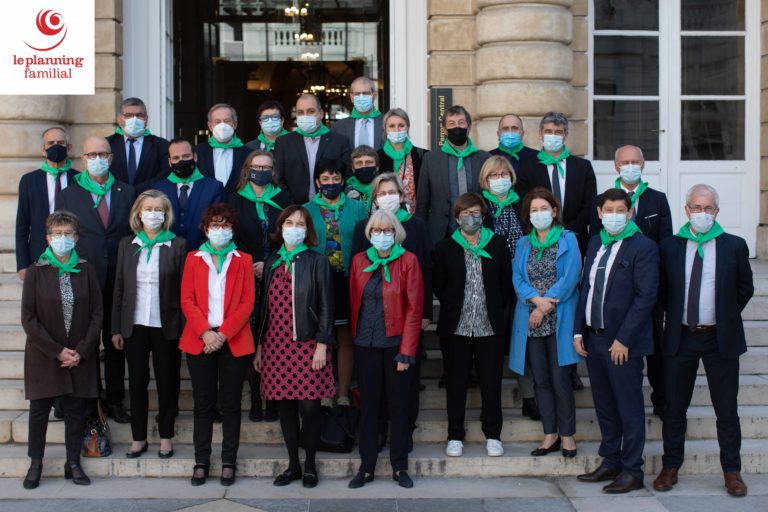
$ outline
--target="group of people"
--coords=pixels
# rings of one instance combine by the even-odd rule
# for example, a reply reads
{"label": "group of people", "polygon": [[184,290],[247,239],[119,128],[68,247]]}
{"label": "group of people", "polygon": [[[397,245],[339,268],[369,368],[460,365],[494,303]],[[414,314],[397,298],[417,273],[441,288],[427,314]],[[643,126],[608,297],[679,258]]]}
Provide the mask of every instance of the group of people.
{"label": "group of people", "polygon": [[[476,378],[482,401],[481,421],[488,457],[502,456],[502,382],[505,353],[520,382],[524,414],[542,422],[543,438],[531,455],[577,455],[574,388],[575,364],[585,357],[601,436],[601,465],[578,480],[604,483],[607,494],[642,489],[645,422],[642,383],[646,358],[654,412],[664,420],[663,469],[652,485],[659,491],[672,489],[683,461],[686,420],[699,361],[704,361],[715,411],[726,488],[736,497],[747,493],[741,474],[738,405],[739,356],[747,350],[740,313],[754,293],[747,245],[717,224],[718,192],[707,185],[694,185],[685,196],[688,221],[674,236],[667,197],[641,179],[645,162],[640,148],[629,145],[616,149],[616,185],[599,195],[591,163],[568,152],[568,121],[561,113],[547,112],[539,124],[540,152],[525,146],[523,121],[513,113],[500,118],[498,147],[489,153],[475,148],[470,137],[472,117],[462,106],[451,106],[444,114],[445,144],[431,152],[414,146],[409,138],[410,119],[402,109],[378,112],[376,82],[360,76],[350,86],[351,116],[326,127],[321,102],[311,94],[300,95],[295,106],[296,129],[288,132],[284,107],[267,101],[257,111],[262,133],[246,145],[236,136],[237,112],[228,104],[216,104],[208,111],[209,140],[196,146],[182,137],[167,141],[149,132],[146,106],[137,97],[122,101],[115,135],[87,138],[82,151],[83,172],[71,169],[69,136],[63,127],[51,127],[42,134],[42,166],[21,178],[16,232],[18,272],[23,281],[22,322],[26,333],[25,390],[30,403],[29,468],[23,487],[37,488],[41,475],[48,417],[52,407],[65,419],[67,461],[64,474],[78,484],[90,483],[79,462],[83,430],[92,399],[103,398],[108,417],[131,424],[133,442],[125,456],[133,459],[146,453],[151,357],[157,389],[158,458],[172,458],[183,352],[188,367],[194,398],[194,486],[207,482],[211,460],[214,421],[222,421],[221,484],[232,485],[236,477],[243,383],[250,381],[252,421],[279,419],[289,463],[273,484],[317,486],[322,405],[350,406],[350,388],[355,368],[360,396],[359,469],[348,485],[355,489],[371,482],[387,427],[393,479],[403,488],[414,486],[407,467],[418,415],[423,333],[432,320],[432,295],[441,303],[436,325],[443,359],[448,423],[447,457],[462,456],[467,391]],[[128,368],[130,411],[123,409],[125,361]],[[99,380],[98,344],[104,348],[104,388]]]}

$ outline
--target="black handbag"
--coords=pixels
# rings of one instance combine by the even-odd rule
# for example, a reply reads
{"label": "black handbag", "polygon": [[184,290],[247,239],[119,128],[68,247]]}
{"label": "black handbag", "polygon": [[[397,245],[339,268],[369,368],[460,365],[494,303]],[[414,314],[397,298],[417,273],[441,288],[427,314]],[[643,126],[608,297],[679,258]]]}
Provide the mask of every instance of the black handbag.
{"label": "black handbag", "polygon": [[359,420],[359,410],[351,406],[337,406],[331,407],[323,407],[321,414],[321,432],[318,450],[327,452],[338,453],[348,453],[352,452],[355,442],[356,432]]}
{"label": "black handbag", "polygon": [[112,452],[109,428],[104,412],[99,400],[97,398],[97,417],[88,419],[85,430],[82,451],[84,457],[108,457]]}

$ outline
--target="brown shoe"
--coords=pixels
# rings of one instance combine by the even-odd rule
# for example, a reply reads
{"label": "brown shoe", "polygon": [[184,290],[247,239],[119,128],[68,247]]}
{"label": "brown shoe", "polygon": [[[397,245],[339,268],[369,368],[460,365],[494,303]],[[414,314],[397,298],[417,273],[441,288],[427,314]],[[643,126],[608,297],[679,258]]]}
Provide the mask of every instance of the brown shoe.
{"label": "brown shoe", "polygon": [[663,468],[658,477],[654,480],[653,485],[654,490],[661,492],[665,492],[671,490],[678,481],[678,469],[674,468]]}
{"label": "brown shoe", "polygon": [[725,486],[729,494],[736,497],[742,497],[747,495],[747,486],[743,480],[739,472],[725,472],[724,474]]}

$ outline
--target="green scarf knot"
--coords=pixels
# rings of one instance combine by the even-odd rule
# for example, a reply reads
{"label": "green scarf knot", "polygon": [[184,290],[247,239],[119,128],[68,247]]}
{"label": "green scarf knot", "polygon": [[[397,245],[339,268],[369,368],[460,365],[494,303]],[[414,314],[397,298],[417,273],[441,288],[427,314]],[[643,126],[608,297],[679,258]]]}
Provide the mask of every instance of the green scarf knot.
{"label": "green scarf knot", "polygon": [[385,154],[393,160],[393,171],[391,172],[397,173],[408,155],[413,150],[413,145],[409,138],[406,138],[402,150],[398,151],[392,145],[388,138],[382,148]]}
{"label": "green scarf knot", "polygon": [[539,151],[537,157],[540,162],[545,165],[552,165],[556,166],[559,172],[561,177],[564,177],[565,169],[561,166],[561,162],[571,155],[567,147],[564,146],[561,154],[557,157],[555,157],[546,152],[543,148]]}
{"label": "green scarf knot", "polygon": [[403,223],[408,221],[412,218],[412,214],[411,214],[406,210],[402,208],[400,208],[396,213],[396,217],[399,222]]}
{"label": "green scarf knot", "polygon": [[520,142],[519,144],[511,148],[507,148],[506,146],[499,144],[498,149],[503,152],[509,155],[519,161],[519,152],[525,147],[523,142]]}
{"label": "green scarf knot", "polygon": [[49,262],[54,267],[58,268],[58,275],[60,276],[65,273],[79,273],[82,271],[76,268],[79,262],[79,258],[74,248],[70,252],[70,256],[66,262],[61,262],[54,254],[50,246],[48,246],[39,259],[40,263],[44,260]]}
{"label": "green scarf knot", "polygon": [[353,176],[347,180],[347,184],[350,186],[361,195],[361,200],[366,208],[370,210],[370,205],[372,189],[372,183],[366,184],[361,183],[358,178]]}
{"label": "green scarf knot", "polygon": [[[123,136],[127,136],[124,132],[121,127],[118,126],[115,131],[116,134]],[[146,136],[150,135],[150,129],[146,128],[141,136]],[[130,136],[127,137],[131,138]]]}
{"label": "green scarf knot", "polygon": [[58,168],[52,167],[45,159],[40,168],[45,172],[53,175],[55,179],[62,173],[67,171],[72,168],[72,163],[70,159],[66,159],[64,166]]}
{"label": "green scarf knot", "polygon": [[275,140],[276,141],[269,141],[266,137],[263,131],[258,134],[257,139],[265,146],[267,151],[270,152],[274,151],[275,146],[277,138],[289,133],[284,127]]}
{"label": "green scarf knot", "polygon": [[233,135],[229,142],[223,143],[219,142],[212,136],[209,137],[208,140],[209,145],[213,148],[228,149],[238,148],[243,146],[244,144],[239,138],[238,136],[233,134]]}
{"label": "green scarf knot", "polygon": [[391,277],[388,264],[403,255],[407,251],[399,244],[394,244],[388,256],[384,257],[379,256],[378,252],[374,247],[370,247],[366,252],[366,255],[371,263],[371,265],[363,269],[363,272],[374,272],[377,268],[382,267],[384,274],[384,278],[386,282],[391,282]]}
{"label": "green scarf knot", "polygon": [[537,260],[541,261],[544,251],[558,242],[562,234],[565,230],[563,226],[557,225],[553,225],[550,229],[546,236],[544,242],[540,241],[537,235],[537,231],[534,227],[529,235],[529,241],[532,247],[538,251],[536,255]]}
{"label": "green scarf knot", "polygon": [[271,199],[281,192],[281,188],[269,183],[264,190],[261,197],[258,197],[253,189],[248,182],[244,187],[236,192],[241,196],[248,200],[254,202],[258,217],[262,221],[266,221],[266,215],[264,211],[263,204],[266,204],[278,210],[282,210],[284,209]]}
{"label": "green scarf knot", "polygon": [[292,262],[296,255],[309,249],[305,243],[301,243],[289,252],[283,243],[277,252],[277,258],[270,269],[275,270],[283,263],[285,263],[287,271],[291,273],[292,266]]}
{"label": "green scarf knot", "polygon": [[381,113],[375,106],[369,113],[365,114],[359,112],[354,107],[351,113],[350,117],[354,119],[368,119],[378,117]]}
{"label": "green scarf knot", "polygon": [[681,227],[676,236],[693,241],[697,243],[697,254],[704,260],[704,254],[703,245],[708,242],[716,238],[725,232],[719,223],[715,221],[711,229],[705,233],[696,233],[695,235],[691,232],[690,221]]}
{"label": "green scarf knot", "polygon": [[185,178],[181,178],[173,172],[170,173],[167,178],[170,182],[177,184],[188,184],[204,178],[204,176],[196,166],[194,171],[189,177]]}
{"label": "green scarf knot", "polygon": [[222,248],[218,249],[214,248],[210,243],[210,241],[206,241],[205,243],[200,246],[199,250],[214,255],[218,256],[217,270],[220,274],[228,254],[236,249],[236,246],[234,242],[230,241],[230,243]]}
{"label": "green scarf knot", "polygon": [[340,211],[344,205],[346,201],[346,194],[343,193],[341,194],[337,203],[332,205],[326,202],[324,198],[320,192],[317,192],[313,198],[313,202],[319,206],[322,209],[334,212],[334,219],[337,220],[339,219]]}
{"label": "green scarf knot", "polygon": [[619,233],[615,235],[611,235],[603,228],[601,229],[600,234],[602,245],[606,247],[612,243],[634,236],[637,233],[642,233],[639,227],[630,219],[624,229]]}
{"label": "green scarf knot", "polygon": [[492,259],[491,255],[486,251],[484,249],[491,240],[494,235],[494,232],[483,226],[481,229],[479,240],[477,245],[473,246],[463,237],[459,229],[455,230],[452,235],[453,240],[464,249],[470,251],[473,255],[475,259],[482,257],[489,259]]}
{"label": "green scarf knot", "polygon": [[[636,202],[639,198],[648,188],[648,182],[641,181],[639,185],[633,192],[634,192],[631,197],[631,205],[633,209]],[[621,189],[621,179],[617,178],[615,181],[615,189]]]}
{"label": "green scarf knot", "polygon": [[471,139],[468,137],[466,146],[463,150],[459,151],[453,146],[449,143],[450,142],[446,139],[441,147],[441,151],[458,159],[457,171],[463,166],[463,162],[464,158],[468,157],[475,153],[479,151],[473,144]]}
{"label": "green scarf knot", "polygon": [[98,208],[100,202],[111,188],[115,181],[113,176],[110,171],[106,181],[103,186],[99,184],[91,178],[90,174],[86,171],[82,171],[76,175],[74,179],[77,184],[87,191],[97,196],[93,209]]}
{"label": "green scarf knot", "polygon": [[146,260],[149,264],[152,250],[155,245],[167,242],[173,240],[176,236],[175,234],[167,230],[161,230],[156,235],[154,239],[150,239],[144,231],[137,232],[136,235],[143,244],[134,254],[135,255],[139,254],[142,250],[147,249],[147,256]]}
{"label": "green scarf knot", "polygon": [[315,131],[310,133],[303,130],[297,127],[295,130],[296,133],[298,133],[304,137],[310,138],[314,138],[319,137],[325,134],[329,133],[330,130],[324,124],[320,123],[319,127]]}
{"label": "green scarf knot", "polygon": [[516,203],[520,201],[519,195],[515,192],[513,188],[510,188],[504,200],[500,200],[498,197],[487,190],[482,190],[482,195],[487,199],[493,204],[497,205],[497,210],[494,215],[494,218],[498,218],[501,214],[503,210],[507,207]]}

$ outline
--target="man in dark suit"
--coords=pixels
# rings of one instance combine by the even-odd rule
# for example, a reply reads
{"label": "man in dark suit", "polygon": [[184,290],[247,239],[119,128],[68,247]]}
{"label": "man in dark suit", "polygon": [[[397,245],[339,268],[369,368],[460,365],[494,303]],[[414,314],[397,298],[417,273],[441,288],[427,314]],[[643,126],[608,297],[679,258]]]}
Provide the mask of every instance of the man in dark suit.
{"label": "man in dark suit", "polygon": [[366,77],[357,77],[350,85],[350,95],[353,105],[352,113],[349,117],[335,122],[332,127],[332,132],[342,135],[347,138],[352,150],[362,145],[370,146],[376,149],[380,149],[384,143],[383,116],[376,106],[378,98],[376,82]]}
{"label": "man in dark suit", "polygon": [[324,113],[318,97],[310,94],[304,94],[297,99],[296,108],[297,130],[277,139],[275,146],[276,177],[281,188],[289,193],[294,204],[303,204],[312,199],[317,191],[314,180],[315,166],[316,162],[325,159],[338,161],[344,168],[345,175],[349,175],[350,161],[350,143],[344,136],[331,132],[322,122]]}
{"label": "man in dark suit", "polygon": [[212,106],[207,113],[208,128],[212,135],[207,142],[199,144],[194,148],[197,158],[197,167],[203,175],[219,181],[224,187],[225,197],[235,192],[239,181],[242,167],[248,155],[252,150],[244,145],[235,132],[237,125],[237,112],[230,104],[220,103]]}
{"label": "man in dark suit", "polygon": [[483,164],[491,155],[475,147],[469,135],[472,123],[471,115],[463,106],[455,105],[446,110],[442,120],[443,126],[446,132],[446,139],[439,151],[431,151],[423,156],[416,201],[416,215],[424,220],[430,237],[430,246],[433,250],[435,245],[455,230],[457,226],[452,210],[456,198],[467,192],[480,192],[479,175]]}
{"label": "man in dark suit", "polygon": [[187,251],[197,250],[206,238],[200,227],[203,212],[211,204],[225,201],[223,185],[216,180],[202,175],[196,165],[197,158],[191,142],[187,139],[179,137],[170,141],[168,148],[168,162],[171,172],[166,179],[153,183],[151,187],[165,193],[170,199],[174,215],[174,221],[170,229],[174,234],[185,238]]}
{"label": "man in dark suit", "polygon": [[113,287],[115,278],[118,248],[121,238],[130,233],[128,217],[135,198],[135,188],[117,180],[110,174],[109,167],[113,158],[108,140],[100,137],[91,137],[85,140],[82,159],[88,170],[77,174],[72,185],[64,190],[56,207],[74,213],[80,221],[79,236],[76,247],[77,253],[95,267],[102,292],[104,307],[104,316],[102,338],[105,354],[106,414],[120,423],[130,422],[130,417],[121,405],[124,398],[125,361],[124,353],[116,349],[111,342],[111,318]]}
{"label": "man in dark suit", "polygon": [[663,344],[666,385],[666,415],[663,427],[663,468],[654,482],[654,490],[668,492],[677,482],[677,473],[684,461],[684,446],[687,422],[686,415],[690,403],[699,364],[703,361],[715,414],[721,465],[728,494],[739,497],[747,495],[747,487],[741,477],[741,433],[737,399],[739,384],[739,356],[748,351],[741,314],[754,292],[747,244],[742,238],[726,233],[716,220],[719,210],[719,198],[716,190],[708,185],[695,185],[687,192],[685,209],[689,220],[675,236],[661,244],[661,301],[666,313]]}
{"label": "man in dark suit", "polygon": [[63,127],[54,126],[45,130],[42,135],[41,155],[45,158],[40,169],[24,174],[20,180],[15,234],[17,271],[19,278],[23,281],[27,267],[36,262],[47,246],[45,225],[48,215],[55,210],[56,200],[72,181],[77,173],[71,166],[71,160],[67,159],[68,152],[72,149],[67,132]]}
{"label": "man in dark suit", "polygon": [[[665,194],[649,187],[641,178],[645,163],[642,151],[639,147],[628,145],[616,149],[614,164],[619,176],[616,180],[615,186],[627,192],[630,196],[633,206],[633,219],[644,235],[654,241],[658,246],[666,239],[672,237],[672,222],[670,208]],[[663,419],[665,394],[664,387],[663,356],[661,346],[663,323],[663,310],[657,302],[653,316],[654,353],[647,356],[647,374],[652,389],[651,398],[654,414]],[[602,226],[596,210],[601,196],[598,196],[597,201],[592,209],[589,232],[593,234],[598,234]]]}
{"label": "man in dark suit", "polygon": [[592,482],[613,481],[602,490],[610,494],[626,493],[643,487],[642,457],[645,441],[645,420],[642,388],[643,376],[643,357],[653,352],[651,316],[657,297],[659,270],[658,250],[654,242],[641,234],[636,224],[631,220],[633,213],[629,196],[622,189],[609,189],[600,197],[599,212],[603,226],[599,235],[591,237],[586,254],[579,302],[574,323],[574,344],[577,352],[586,358],[594,403],[602,437],[599,453],[603,458],[601,465],[592,472],[577,476],[580,481]]}
{"label": "man in dark suit", "polygon": [[499,146],[488,153],[495,155],[503,156],[509,160],[515,172],[519,177],[521,166],[521,162],[525,160],[536,160],[537,151],[524,145],[523,140],[525,133],[523,123],[521,118],[515,114],[510,113],[505,115],[500,119],[497,134],[499,141]]}
{"label": "man in dark suit", "polygon": [[146,106],[141,99],[132,97],[123,100],[116,119],[118,126],[115,133],[107,137],[113,156],[110,171],[117,180],[131,185],[140,192],[148,188],[149,184],[165,175],[168,171],[166,160],[168,141],[161,137],[151,134],[147,128],[148,118]]}

